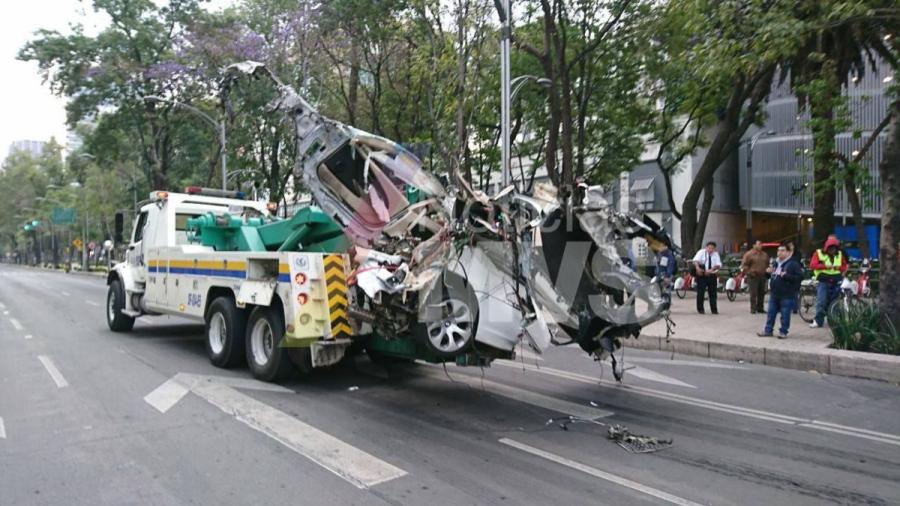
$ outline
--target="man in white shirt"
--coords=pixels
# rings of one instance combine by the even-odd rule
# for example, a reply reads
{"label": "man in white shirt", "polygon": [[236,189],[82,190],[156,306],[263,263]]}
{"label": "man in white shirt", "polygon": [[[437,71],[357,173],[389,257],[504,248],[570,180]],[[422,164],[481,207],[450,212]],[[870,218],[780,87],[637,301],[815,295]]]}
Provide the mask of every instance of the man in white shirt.
{"label": "man in white shirt", "polygon": [[697,283],[697,312],[704,315],[704,302],[705,294],[708,294],[710,309],[712,314],[718,314],[717,307],[717,283],[718,273],[722,266],[720,257],[716,250],[717,246],[715,242],[709,242],[704,249],[699,250],[693,259]]}

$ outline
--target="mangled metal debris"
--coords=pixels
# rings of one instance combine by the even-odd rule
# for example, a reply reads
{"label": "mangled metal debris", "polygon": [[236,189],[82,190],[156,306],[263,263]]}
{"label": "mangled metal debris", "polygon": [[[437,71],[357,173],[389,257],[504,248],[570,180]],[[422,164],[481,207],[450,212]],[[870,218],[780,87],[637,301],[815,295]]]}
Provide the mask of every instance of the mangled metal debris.
{"label": "mangled metal debris", "polygon": [[669,448],[673,445],[673,440],[661,440],[653,437],[633,434],[625,427],[617,424],[609,427],[607,437],[611,440],[630,453],[651,453]]}
{"label": "mangled metal debris", "polygon": [[638,336],[642,327],[664,316],[669,304],[658,283],[639,275],[624,264],[615,244],[638,237],[652,237],[671,246],[670,238],[651,221],[619,213],[583,184],[563,200],[552,185],[541,185],[531,196],[519,193],[511,186],[491,196],[475,191],[462,179],[447,188],[424,169],[421,161],[399,144],[323,116],[289,86],[283,84],[260,63],[246,62],[229,66],[225,85],[241,75],[265,76],[275,83],[280,94],[270,108],[284,112],[292,123],[298,156],[295,167],[319,207],[339,225],[351,243],[353,293],[350,312],[359,333],[374,332],[380,352],[402,354],[402,347],[382,342],[418,332],[433,359],[455,359],[460,363],[487,363],[495,357],[510,358],[517,343],[524,339],[538,354],[551,344],[575,344],[601,360],[620,347],[622,338]]}

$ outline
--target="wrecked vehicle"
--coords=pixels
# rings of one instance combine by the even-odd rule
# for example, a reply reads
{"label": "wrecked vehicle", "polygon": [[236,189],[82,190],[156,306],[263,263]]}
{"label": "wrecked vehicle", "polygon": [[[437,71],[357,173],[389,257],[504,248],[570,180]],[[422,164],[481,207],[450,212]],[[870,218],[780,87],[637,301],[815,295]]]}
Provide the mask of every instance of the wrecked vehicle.
{"label": "wrecked vehicle", "polygon": [[327,118],[259,63],[245,62],[228,67],[224,90],[242,76],[266,77],[276,85],[279,95],[269,107],[285,114],[293,126],[298,156],[295,167],[318,207],[342,232],[349,245],[345,252],[351,261],[348,278],[348,312],[353,339],[377,359],[423,359],[435,362],[454,361],[460,364],[487,364],[495,358],[514,358],[515,348],[523,340],[539,354],[550,345],[576,344],[599,360],[614,353],[625,338],[638,336],[642,327],[667,315],[668,301],[656,280],[647,280],[623,264],[614,243],[645,236],[672,245],[665,231],[651,221],[619,213],[582,184],[571,196],[560,200],[550,185],[532,195],[519,194],[510,186],[492,197],[474,191],[461,179],[448,189],[423,169],[423,163],[400,144]]}

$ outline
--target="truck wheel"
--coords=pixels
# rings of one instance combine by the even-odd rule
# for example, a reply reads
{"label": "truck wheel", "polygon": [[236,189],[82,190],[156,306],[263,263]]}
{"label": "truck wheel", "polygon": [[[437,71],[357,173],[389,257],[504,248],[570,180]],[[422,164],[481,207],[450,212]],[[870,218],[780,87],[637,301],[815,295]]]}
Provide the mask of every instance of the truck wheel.
{"label": "truck wheel", "polygon": [[125,293],[124,288],[120,280],[116,279],[109,284],[107,299],[107,322],[110,329],[115,332],[126,332],[132,330],[136,319],[122,313],[122,311],[125,307]]}
{"label": "truck wheel", "polygon": [[252,311],[247,325],[246,354],[248,365],[255,378],[263,381],[272,382],[283,378],[291,371],[291,362],[287,348],[281,347],[285,331],[282,315],[269,307],[258,306]]}
{"label": "truck wheel", "polygon": [[470,283],[457,274],[450,272],[444,275],[440,284],[429,294],[424,317],[420,317],[420,322],[414,330],[417,339],[435,356],[440,359],[451,359],[469,349],[474,341],[477,329],[479,313],[478,299]]}
{"label": "truck wheel", "polygon": [[205,318],[206,342],[206,349],[211,363],[217,367],[228,368],[240,365],[244,355],[244,344],[247,320],[246,313],[238,308],[233,300],[229,297],[218,297],[210,304]]}

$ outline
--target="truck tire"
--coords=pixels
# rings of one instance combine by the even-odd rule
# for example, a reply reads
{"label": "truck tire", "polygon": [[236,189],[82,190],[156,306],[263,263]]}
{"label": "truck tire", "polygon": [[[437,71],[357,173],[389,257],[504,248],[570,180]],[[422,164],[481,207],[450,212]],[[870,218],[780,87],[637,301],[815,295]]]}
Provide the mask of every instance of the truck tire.
{"label": "truck tire", "polygon": [[285,330],[282,313],[270,307],[257,306],[252,312],[248,321],[246,339],[246,357],[249,368],[254,377],[262,381],[273,382],[281,379],[287,376],[291,369],[291,360],[289,356],[288,349],[282,346]]}
{"label": "truck tire", "polygon": [[126,332],[132,330],[136,319],[121,312],[125,307],[125,293],[123,285],[119,279],[114,279],[109,285],[107,299],[107,322],[110,329],[115,332]]}
{"label": "truck tire", "polygon": [[440,282],[428,296],[427,307],[413,331],[416,339],[438,359],[451,359],[467,351],[473,344],[477,330],[479,314],[479,305],[477,297],[470,283],[460,275],[452,272],[446,272]]}
{"label": "truck tire", "polygon": [[246,312],[237,307],[233,299],[229,297],[218,297],[212,301],[205,316],[206,348],[211,363],[217,367],[228,368],[240,365],[244,357],[244,349],[247,320]]}

